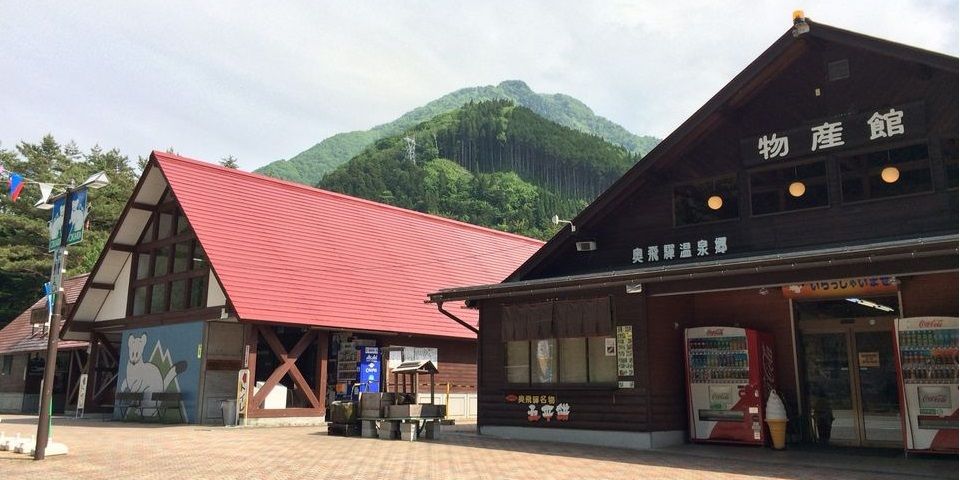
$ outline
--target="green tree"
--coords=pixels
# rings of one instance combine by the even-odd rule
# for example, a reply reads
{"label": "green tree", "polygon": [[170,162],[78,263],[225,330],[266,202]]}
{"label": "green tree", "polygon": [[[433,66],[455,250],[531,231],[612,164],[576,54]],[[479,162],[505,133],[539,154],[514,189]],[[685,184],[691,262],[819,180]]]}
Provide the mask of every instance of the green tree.
{"label": "green tree", "polygon": [[[108,186],[90,193],[87,229],[82,243],[71,248],[71,253],[67,258],[68,276],[89,271],[99,255],[136,182],[136,174],[126,158],[116,150],[104,151],[97,145],[84,155],[72,142],[65,145],[58,144],[52,135],[47,135],[38,143],[21,142],[14,150],[0,148],[0,162],[6,170],[18,173],[34,181],[59,184],[54,193],[62,191],[65,185],[78,184],[97,171],[105,171],[111,180]],[[17,202],[10,202],[5,189],[0,196],[0,327],[36,300],[41,295],[43,283],[49,279],[52,258],[47,249],[49,233],[47,225],[50,212],[33,207],[40,197],[38,186],[27,184]]]}
{"label": "green tree", "polygon": [[239,164],[237,159],[233,155],[229,155],[220,160],[219,164],[224,167],[234,169],[239,169]]}

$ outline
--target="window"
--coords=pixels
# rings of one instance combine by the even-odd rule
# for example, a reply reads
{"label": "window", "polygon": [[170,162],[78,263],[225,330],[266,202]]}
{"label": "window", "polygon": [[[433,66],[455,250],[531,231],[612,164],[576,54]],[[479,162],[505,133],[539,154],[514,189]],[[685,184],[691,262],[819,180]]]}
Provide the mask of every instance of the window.
{"label": "window", "polygon": [[0,374],[5,375],[10,375],[12,371],[13,361],[13,355],[2,355],[0,358]]}
{"label": "window", "polygon": [[203,252],[182,212],[167,194],[147,224],[136,249],[136,257],[131,274],[131,292],[128,307],[128,314],[135,315],[153,314],[205,307],[209,267]]}
{"label": "window", "polygon": [[750,178],[751,211],[753,215],[760,215],[827,206],[829,205],[826,166],[826,162],[821,161],[785,168],[752,172]]}
{"label": "window", "polygon": [[679,226],[739,218],[739,194],[737,186],[736,177],[727,177],[713,181],[679,186],[674,188],[674,203],[675,225]]}
{"label": "window", "polygon": [[916,193],[932,191],[932,181],[927,144],[917,144],[908,146],[846,157],[838,160],[842,191],[842,198],[845,203],[892,197]]}
{"label": "window", "polygon": [[958,138],[950,138],[942,140],[941,147],[941,154],[945,172],[945,186],[950,189],[954,189],[958,188],[958,175],[960,175],[958,171]]}
{"label": "window", "polygon": [[595,299],[570,301],[557,301],[504,306],[501,335],[505,345],[505,370],[507,383],[532,385],[555,384],[562,385],[613,384],[617,381],[616,354],[605,347],[614,340],[609,298],[604,297]]}

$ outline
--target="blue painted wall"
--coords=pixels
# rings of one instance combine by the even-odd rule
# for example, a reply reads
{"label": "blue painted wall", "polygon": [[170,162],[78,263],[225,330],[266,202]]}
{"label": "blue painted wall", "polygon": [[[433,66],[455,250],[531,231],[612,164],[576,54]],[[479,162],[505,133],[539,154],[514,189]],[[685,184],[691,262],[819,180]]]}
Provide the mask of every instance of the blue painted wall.
{"label": "blue painted wall", "polygon": [[[122,337],[117,392],[145,392],[143,417],[132,408],[127,412],[126,420],[157,420],[157,412],[149,398],[150,392],[178,392],[182,394],[180,409],[185,421],[195,423],[199,395],[201,364],[201,348],[203,336],[203,322],[123,330]],[[166,413],[164,420],[171,421],[179,420],[179,416],[172,410]],[[121,408],[115,408],[113,417],[120,419]]]}

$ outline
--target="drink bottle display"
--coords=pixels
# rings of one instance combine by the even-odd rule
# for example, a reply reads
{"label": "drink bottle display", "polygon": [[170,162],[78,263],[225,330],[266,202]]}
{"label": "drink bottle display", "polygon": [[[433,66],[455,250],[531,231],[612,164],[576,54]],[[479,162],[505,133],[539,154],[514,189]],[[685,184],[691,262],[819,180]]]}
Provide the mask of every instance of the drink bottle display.
{"label": "drink bottle display", "polygon": [[686,368],[691,440],[697,442],[763,444],[767,436],[762,420],[763,407],[768,393],[774,386],[772,337],[749,329],[730,327],[701,327],[686,329],[685,334]]}
{"label": "drink bottle display", "polygon": [[958,327],[960,323],[956,317],[920,317],[915,318],[897,319],[895,335],[899,357],[898,367],[901,381],[901,410],[903,414],[905,446],[908,451],[943,453],[958,453]]}

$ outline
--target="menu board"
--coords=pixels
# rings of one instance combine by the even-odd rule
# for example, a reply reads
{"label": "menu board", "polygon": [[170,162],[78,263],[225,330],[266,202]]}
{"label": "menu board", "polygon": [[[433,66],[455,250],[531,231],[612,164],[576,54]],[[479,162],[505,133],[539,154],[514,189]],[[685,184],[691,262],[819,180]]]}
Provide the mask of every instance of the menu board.
{"label": "menu board", "polygon": [[634,376],[634,370],[633,345],[632,326],[627,325],[623,326],[617,326],[616,335],[617,333],[617,356],[618,376]]}

